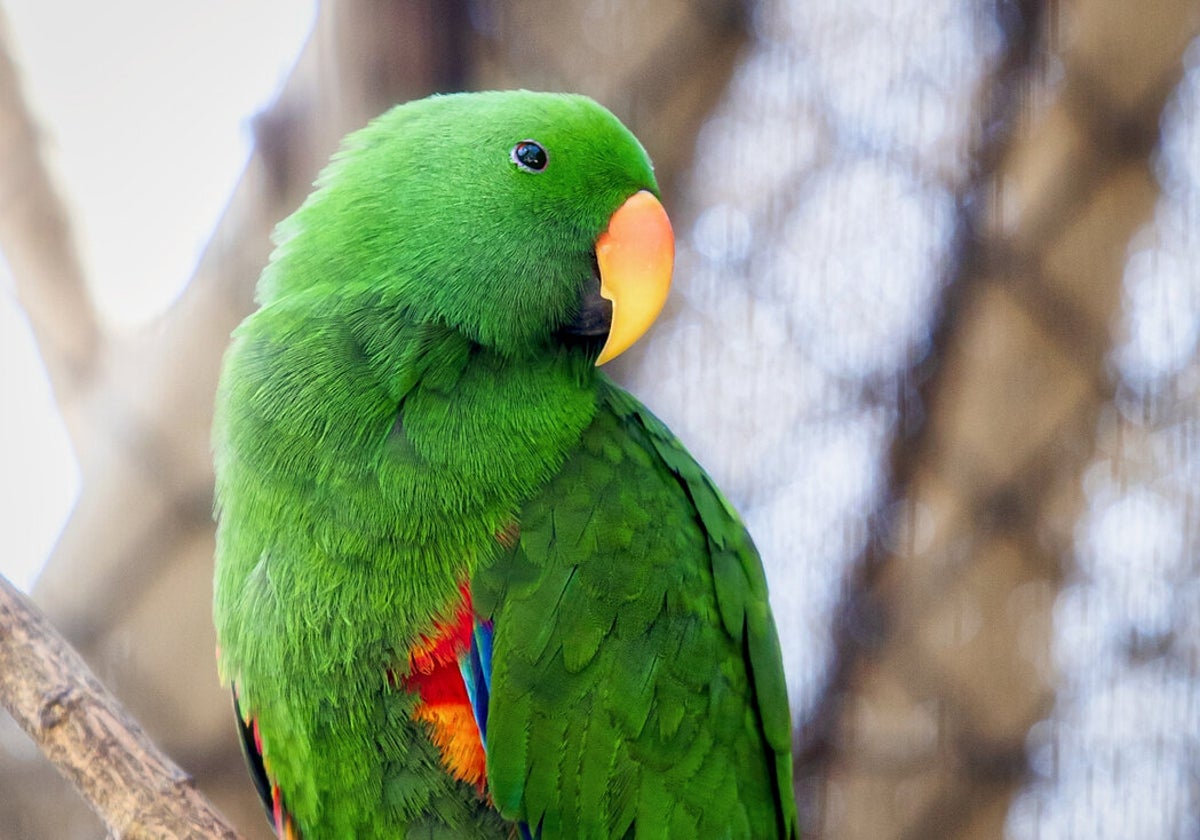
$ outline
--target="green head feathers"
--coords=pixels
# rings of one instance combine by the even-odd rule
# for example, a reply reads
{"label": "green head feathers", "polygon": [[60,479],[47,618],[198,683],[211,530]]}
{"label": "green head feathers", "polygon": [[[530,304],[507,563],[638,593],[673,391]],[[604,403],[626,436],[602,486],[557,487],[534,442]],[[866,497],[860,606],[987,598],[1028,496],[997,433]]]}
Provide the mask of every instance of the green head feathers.
{"label": "green head feathers", "polygon": [[[320,290],[330,302],[364,297],[406,310],[409,320],[447,325],[503,355],[522,355],[536,349],[578,312],[582,292],[595,276],[595,244],[615,211],[636,191],[658,192],[650,161],[638,141],[610,112],[584,96],[523,92],[442,95],[396,107],[350,137],[303,207],[281,227],[279,248],[259,287],[260,303],[266,307],[296,292]],[[538,148],[517,146],[531,140]]]}

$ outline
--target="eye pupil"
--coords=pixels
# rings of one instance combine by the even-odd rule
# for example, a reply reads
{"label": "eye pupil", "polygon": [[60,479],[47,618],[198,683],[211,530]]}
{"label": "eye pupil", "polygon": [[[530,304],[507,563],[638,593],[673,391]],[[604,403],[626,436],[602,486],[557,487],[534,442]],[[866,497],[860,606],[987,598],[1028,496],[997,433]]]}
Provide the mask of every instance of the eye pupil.
{"label": "eye pupil", "polygon": [[547,166],[548,156],[544,148],[536,142],[531,140],[526,140],[518,143],[513,147],[511,155],[512,159],[519,167],[532,172],[540,172]]}

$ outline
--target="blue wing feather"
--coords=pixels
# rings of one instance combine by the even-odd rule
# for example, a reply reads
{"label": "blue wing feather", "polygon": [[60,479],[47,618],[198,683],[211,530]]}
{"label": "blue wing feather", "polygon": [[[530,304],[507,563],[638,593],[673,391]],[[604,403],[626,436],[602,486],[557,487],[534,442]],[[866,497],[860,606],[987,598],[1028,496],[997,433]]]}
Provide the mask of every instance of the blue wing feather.
{"label": "blue wing feather", "polygon": [[[485,754],[487,749],[487,725],[492,669],[493,625],[490,620],[481,621],[476,617],[473,628],[470,649],[466,656],[461,659],[459,665]],[[525,822],[518,822],[517,827],[520,840],[540,840],[540,829],[534,833]]]}
{"label": "blue wing feather", "polygon": [[491,680],[492,646],[492,622],[489,620],[481,622],[476,620],[473,642],[473,648],[478,650],[482,671],[484,683],[488,692],[490,692]]}
{"label": "blue wing feather", "polygon": [[459,666],[471,706],[473,716],[479,729],[481,742],[486,754],[487,744],[487,723],[491,676],[492,644],[492,622],[475,619],[469,653],[460,660]]}

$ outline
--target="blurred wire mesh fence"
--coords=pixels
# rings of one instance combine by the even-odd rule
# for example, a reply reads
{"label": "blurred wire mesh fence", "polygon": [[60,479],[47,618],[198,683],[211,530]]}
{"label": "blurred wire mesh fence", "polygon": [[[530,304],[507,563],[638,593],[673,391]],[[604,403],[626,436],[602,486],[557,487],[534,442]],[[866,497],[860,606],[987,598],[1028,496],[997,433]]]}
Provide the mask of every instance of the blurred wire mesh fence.
{"label": "blurred wire mesh fence", "polygon": [[[286,92],[257,122],[258,150],[187,292],[154,331],[123,343],[109,337],[84,375],[56,374],[85,478],[80,502],[34,594],[152,731],[251,836],[266,836],[230,730],[227,700],[215,682],[208,614],[211,537],[207,426],[217,365],[228,331],[247,311],[271,224],[297,204],[338,136],[394,102],[460,86],[574,89],[599,97],[630,123],[656,159],[681,240],[675,297],[652,336],[621,362],[616,374],[674,427],[743,512],[764,556],[785,649],[796,730],[797,790],[809,838],[1187,838],[1200,832],[1197,525],[1200,283],[1195,209],[1200,203],[1198,3],[1181,0],[1041,2],[1034,0],[760,0],[568,0],[379,3],[328,0]],[[20,740],[0,726],[0,837],[97,837],[101,829]],[[52,266],[14,263],[0,221],[0,238],[53,370],[55,346],[72,347],[79,327],[34,304],[55,288],[97,333],[81,291],[55,287]],[[21,203],[1,163],[6,203]]]}

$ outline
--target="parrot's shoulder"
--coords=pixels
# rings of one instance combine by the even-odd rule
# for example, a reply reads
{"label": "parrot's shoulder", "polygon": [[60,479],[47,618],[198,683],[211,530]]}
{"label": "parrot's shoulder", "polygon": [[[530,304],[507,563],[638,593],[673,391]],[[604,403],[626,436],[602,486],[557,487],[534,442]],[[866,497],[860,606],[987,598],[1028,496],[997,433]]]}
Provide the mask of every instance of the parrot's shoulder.
{"label": "parrot's shoulder", "polygon": [[739,515],[710,477],[667,426],[643,404],[628,392],[612,383],[603,383],[601,389],[601,406],[619,418],[626,431],[636,430],[662,462],[687,489],[706,532],[724,542],[744,542],[744,548],[757,557],[757,553]]}

